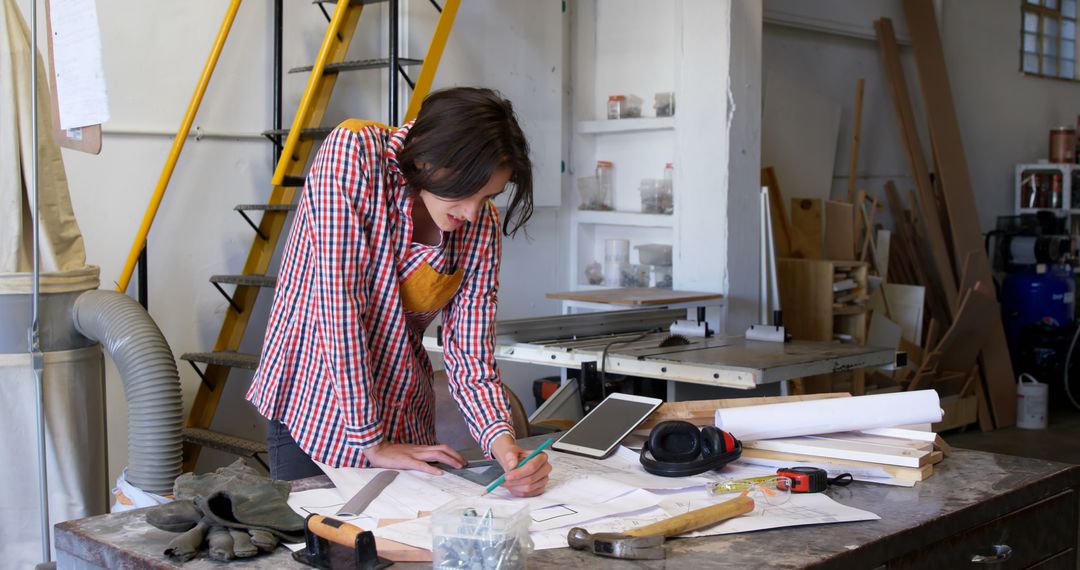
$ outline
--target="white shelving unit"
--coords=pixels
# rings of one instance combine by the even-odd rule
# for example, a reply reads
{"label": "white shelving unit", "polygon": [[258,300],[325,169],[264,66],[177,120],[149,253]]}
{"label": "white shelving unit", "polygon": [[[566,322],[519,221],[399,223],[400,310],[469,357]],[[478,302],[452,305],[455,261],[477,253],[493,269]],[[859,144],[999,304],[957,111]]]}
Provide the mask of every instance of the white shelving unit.
{"label": "white shelving unit", "polygon": [[600,120],[578,121],[576,125],[576,133],[583,134],[622,133],[649,131],[675,130],[674,117],[647,117],[645,118],[632,118],[613,120]]}
{"label": "white shelving unit", "polygon": [[[604,287],[586,284],[584,268],[593,261],[603,264],[605,240],[619,238],[631,241],[630,263],[639,262],[635,246],[652,243],[673,245],[673,257],[677,259],[679,246],[675,237],[676,215],[641,213],[639,185],[643,178],[661,179],[666,162],[675,163],[676,117],[655,117],[652,106],[654,93],[676,91],[677,26],[674,12],[649,5],[649,10],[639,10],[636,2],[630,5],[608,0],[573,2],[571,68],[573,86],[572,119],[573,134],[570,138],[569,219],[568,287],[573,290],[590,290]],[[579,210],[580,198],[576,186],[577,178],[592,175],[599,160],[612,161],[615,166],[613,201],[614,211]],[[636,95],[642,99],[642,118],[605,119],[608,95]],[[675,201],[679,200],[678,163],[673,183]],[[650,29],[649,34],[625,34],[626,29]]]}
{"label": "white shelving unit", "polygon": [[[1066,218],[1068,231],[1073,234],[1080,232],[1080,188],[1074,188],[1074,182],[1080,182],[1080,165],[1065,163],[1029,163],[1031,164],[1016,164],[1014,183],[1014,213],[1019,214],[1030,214],[1042,211],[1051,211],[1060,218]],[[1050,177],[1060,174],[1061,198],[1059,207],[1040,206],[1040,199],[1047,200],[1039,195],[1052,195],[1053,183]],[[1043,178],[1036,184],[1044,190],[1038,192],[1032,192],[1026,188],[1025,182],[1032,174]]]}

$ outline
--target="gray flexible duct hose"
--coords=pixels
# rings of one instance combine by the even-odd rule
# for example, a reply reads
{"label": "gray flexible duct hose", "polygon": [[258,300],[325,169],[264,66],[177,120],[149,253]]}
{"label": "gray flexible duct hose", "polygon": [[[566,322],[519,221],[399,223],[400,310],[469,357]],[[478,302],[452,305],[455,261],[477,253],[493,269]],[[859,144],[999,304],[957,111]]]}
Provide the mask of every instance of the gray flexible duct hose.
{"label": "gray flexible duct hose", "polygon": [[162,333],[145,310],[132,297],[112,291],[93,290],[79,295],[73,307],[72,314],[76,329],[88,338],[100,342],[116,364],[123,382],[129,410],[129,464],[127,472],[128,482],[144,491],[161,495],[172,494],[174,481],[182,472],[182,441],[183,411],[179,376],[173,355]]}

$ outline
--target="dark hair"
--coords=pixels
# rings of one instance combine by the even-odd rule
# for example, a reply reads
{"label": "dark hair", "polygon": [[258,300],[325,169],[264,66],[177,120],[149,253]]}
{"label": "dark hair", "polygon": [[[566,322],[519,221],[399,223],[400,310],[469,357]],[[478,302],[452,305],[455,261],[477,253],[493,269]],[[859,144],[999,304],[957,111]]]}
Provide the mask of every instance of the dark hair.
{"label": "dark hair", "polygon": [[[503,233],[510,237],[528,221],[533,211],[532,167],[528,143],[514,113],[511,103],[494,90],[484,88],[456,87],[433,92],[426,98],[398,156],[399,167],[410,187],[417,191],[422,189],[444,199],[463,199],[479,191],[499,167],[508,166],[511,170],[511,194],[503,225]],[[435,179],[432,174],[443,167],[450,173]]]}

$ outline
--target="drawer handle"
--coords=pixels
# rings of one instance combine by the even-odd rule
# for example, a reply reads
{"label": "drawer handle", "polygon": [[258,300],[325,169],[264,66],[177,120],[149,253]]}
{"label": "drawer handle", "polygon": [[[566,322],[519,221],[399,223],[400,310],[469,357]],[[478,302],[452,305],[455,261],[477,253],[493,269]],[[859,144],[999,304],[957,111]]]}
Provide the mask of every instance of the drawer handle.
{"label": "drawer handle", "polygon": [[1013,550],[1010,546],[1004,544],[992,545],[993,555],[974,555],[971,559],[972,563],[985,564],[996,564],[1007,561],[1011,558]]}

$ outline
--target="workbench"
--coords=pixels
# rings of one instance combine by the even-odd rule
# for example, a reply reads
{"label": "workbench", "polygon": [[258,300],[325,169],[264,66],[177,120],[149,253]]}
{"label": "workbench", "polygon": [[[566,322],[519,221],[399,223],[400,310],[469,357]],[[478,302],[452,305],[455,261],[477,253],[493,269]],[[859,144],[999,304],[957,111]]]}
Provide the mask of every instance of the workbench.
{"label": "workbench", "polygon": [[[957,568],[970,566],[973,554],[992,554],[992,545],[1005,544],[1012,548],[1011,560],[995,568],[1077,568],[1079,466],[959,449],[937,466],[932,477],[910,489],[857,482],[848,487],[834,487],[826,492],[840,503],[876,513],[882,518],[876,521],[796,527],[741,534],[668,541],[667,561],[618,561],[568,549],[538,551],[529,556],[530,569],[603,568],[831,568],[847,570],[886,566],[890,568]],[[145,509],[61,523],[56,526],[55,541],[60,568],[181,568],[188,570],[266,568],[308,568],[293,562],[288,551],[280,547],[273,555],[224,565],[202,558],[177,566],[166,561],[161,554],[172,535],[145,524]],[[324,476],[296,482],[298,490],[331,485]],[[395,568],[430,568],[430,564],[397,564]]]}
{"label": "workbench", "polygon": [[[795,378],[892,364],[896,357],[896,349],[825,342],[793,341],[785,343],[748,340],[740,336],[687,337],[683,345],[660,346],[671,335],[665,331],[673,321],[687,318],[683,309],[641,309],[500,321],[496,323],[495,357],[501,360],[582,370],[587,377],[603,366],[606,372],[656,379],[748,390],[767,384],[776,384]],[[424,339],[425,349],[435,353],[442,353],[441,328]]]}

